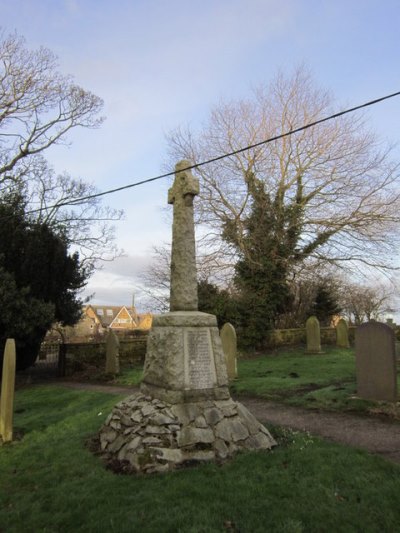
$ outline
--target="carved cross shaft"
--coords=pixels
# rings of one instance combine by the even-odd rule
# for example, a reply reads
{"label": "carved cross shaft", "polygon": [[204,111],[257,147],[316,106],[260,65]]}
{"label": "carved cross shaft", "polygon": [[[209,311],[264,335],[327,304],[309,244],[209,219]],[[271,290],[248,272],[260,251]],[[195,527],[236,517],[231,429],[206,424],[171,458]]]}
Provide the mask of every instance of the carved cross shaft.
{"label": "carved cross shaft", "polygon": [[193,199],[199,192],[199,181],[188,171],[181,171],[192,164],[188,161],[184,160],[178,163],[175,168],[175,178],[173,186],[168,190],[168,203],[173,205],[173,227],[171,263],[170,311],[196,311],[198,307],[197,281],[193,208]]}

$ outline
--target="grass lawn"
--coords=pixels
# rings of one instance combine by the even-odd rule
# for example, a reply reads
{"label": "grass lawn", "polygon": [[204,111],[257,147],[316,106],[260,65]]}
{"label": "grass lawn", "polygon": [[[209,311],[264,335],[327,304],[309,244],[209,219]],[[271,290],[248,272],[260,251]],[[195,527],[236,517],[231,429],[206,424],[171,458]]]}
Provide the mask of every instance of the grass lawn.
{"label": "grass lawn", "polygon": [[85,440],[97,431],[112,407],[121,398],[106,394],[44,386],[19,389],[16,394],[15,428],[23,439],[0,448],[0,532],[104,532],[250,532],[366,532],[397,531],[400,523],[400,467],[364,452],[321,441],[305,434],[270,428],[280,444],[273,451],[242,454],[223,466],[209,464],[164,475],[146,477],[116,475],[104,468],[99,459],[85,448]]}
{"label": "grass lawn", "polygon": [[138,386],[141,382],[143,371],[143,365],[138,366],[133,366],[121,368],[121,373],[113,380],[115,384],[128,385]]}
{"label": "grass lawn", "polygon": [[[237,395],[251,395],[302,407],[335,410],[349,410],[364,413],[372,413],[387,414],[400,420],[400,404],[366,401],[356,397],[355,359],[354,350],[324,347],[325,353],[318,355],[306,355],[303,348],[297,348],[282,350],[272,354],[238,360],[238,378],[231,386],[231,392]],[[398,375],[398,383],[400,391],[400,375]]]}
{"label": "grass lawn", "polygon": [[[356,396],[355,358],[353,349],[341,349],[329,347],[324,347],[324,354],[316,355],[306,355],[303,348],[281,349],[273,353],[260,355],[256,357],[244,357],[238,359],[238,379],[230,384],[231,393],[240,397],[240,395],[255,396],[291,405],[295,405],[311,409],[339,410],[357,412],[361,414],[381,414],[400,420],[400,403],[395,404],[383,402],[374,402],[361,399]],[[111,381],[116,384],[131,385],[139,385],[142,375],[142,366],[121,369],[121,374]],[[400,373],[398,379],[398,388],[400,392]]]}

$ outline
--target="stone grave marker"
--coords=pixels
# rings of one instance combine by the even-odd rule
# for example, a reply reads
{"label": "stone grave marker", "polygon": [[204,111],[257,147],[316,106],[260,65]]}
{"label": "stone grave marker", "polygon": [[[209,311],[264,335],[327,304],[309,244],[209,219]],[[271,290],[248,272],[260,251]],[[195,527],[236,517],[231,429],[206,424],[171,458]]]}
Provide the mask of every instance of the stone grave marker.
{"label": "stone grave marker", "polygon": [[340,319],[337,324],[336,327],[336,345],[341,348],[349,348],[350,346],[349,342],[348,327],[347,323],[344,319]]}
{"label": "stone grave marker", "polygon": [[115,406],[99,433],[99,440],[102,453],[106,460],[120,461],[134,472],[152,473],[166,471],[195,462],[227,459],[240,450],[269,449],[276,444],[269,432],[245,407],[230,397],[226,364],[215,316],[198,311],[197,283],[193,210],[193,199],[199,192],[199,182],[187,168],[191,164],[187,161],[181,161],[176,165],[174,183],[168,193],[168,202],[173,205],[173,221],[172,234],[170,312],[154,317],[152,327],[148,337],[143,377],[139,392],[127,398]]}
{"label": "stone grave marker", "polygon": [[4,352],[2,375],[0,407],[0,436],[3,442],[8,442],[12,441],[13,435],[13,411],[15,384],[16,356],[15,343],[14,339],[7,339]]}
{"label": "stone grave marker", "polygon": [[361,398],[379,401],[397,401],[397,372],[395,350],[395,335],[393,330],[389,325],[374,321],[360,325],[356,330],[355,340],[356,362],[357,393]]}
{"label": "stone grave marker", "polygon": [[229,323],[225,323],[221,329],[220,334],[222,345],[223,351],[225,355],[227,368],[228,380],[234,380],[237,376],[237,338],[235,329],[233,325]]}
{"label": "stone grave marker", "polygon": [[322,354],[321,348],[320,331],[320,327],[319,322],[316,316],[310,316],[306,322],[306,340],[307,344],[306,353],[311,354]]}
{"label": "stone grave marker", "polygon": [[113,330],[109,328],[106,341],[106,373],[115,374],[119,374],[120,370],[119,359],[119,340],[117,336]]}

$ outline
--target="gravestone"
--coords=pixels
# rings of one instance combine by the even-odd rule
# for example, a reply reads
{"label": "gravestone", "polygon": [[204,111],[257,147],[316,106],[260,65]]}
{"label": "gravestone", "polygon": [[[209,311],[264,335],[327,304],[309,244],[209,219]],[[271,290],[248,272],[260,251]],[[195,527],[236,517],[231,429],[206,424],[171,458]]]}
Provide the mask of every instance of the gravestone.
{"label": "gravestone", "polygon": [[119,374],[120,370],[119,359],[119,340],[117,336],[113,330],[109,328],[106,341],[106,367],[105,372],[112,374]]}
{"label": "gravestone", "polygon": [[13,435],[13,406],[14,402],[15,380],[16,360],[15,339],[7,339],[4,352],[2,375],[0,407],[0,436],[3,442],[8,442],[12,441]]}
{"label": "gravestone", "polygon": [[170,312],[154,317],[152,327],[148,337],[145,362],[140,392],[127,398],[115,406],[98,434],[102,455],[108,461],[118,462],[129,471],[149,473],[166,471],[195,462],[215,460],[221,461],[233,456],[239,450],[269,449],[276,444],[269,432],[245,407],[230,397],[226,364],[215,316],[198,311],[197,284],[193,211],[193,201],[199,190],[198,180],[185,168],[191,165],[188,161],[182,161],[176,165],[174,183],[168,193],[168,202],[173,205],[173,225],[172,232]]}
{"label": "gravestone", "polygon": [[340,319],[337,324],[336,327],[336,345],[341,348],[350,348],[348,332],[348,327],[347,323],[344,319]]}
{"label": "gravestone", "polygon": [[311,354],[322,354],[321,348],[320,331],[320,327],[319,322],[316,316],[310,316],[306,322],[306,340],[307,344],[306,353]]}
{"label": "gravestone", "polygon": [[395,350],[395,335],[393,330],[389,325],[374,321],[360,325],[356,330],[355,340],[356,362],[357,393],[361,398],[380,401],[397,401],[397,374]]}
{"label": "gravestone", "polygon": [[222,328],[220,334],[222,345],[223,351],[225,355],[227,368],[228,380],[234,380],[237,376],[237,341],[236,332],[234,327],[231,323],[226,323]]}

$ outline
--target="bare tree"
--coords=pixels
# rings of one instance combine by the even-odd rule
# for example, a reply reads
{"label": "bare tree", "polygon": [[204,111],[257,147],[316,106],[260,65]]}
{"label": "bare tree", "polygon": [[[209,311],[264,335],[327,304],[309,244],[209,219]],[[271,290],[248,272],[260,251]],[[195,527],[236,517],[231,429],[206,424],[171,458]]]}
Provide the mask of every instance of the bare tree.
{"label": "bare tree", "polygon": [[57,174],[42,156],[38,155],[31,159],[29,173],[20,186],[20,190],[28,205],[30,210],[29,218],[35,222],[45,223],[62,232],[70,246],[76,248],[79,252],[81,261],[87,266],[93,266],[99,260],[105,261],[113,259],[122,253],[116,246],[114,227],[111,223],[121,219],[124,211],[113,209],[103,205],[100,198],[94,197],[82,201],[78,199],[96,194],[97,190],[93,185],[87,183],[80,179],[74,179],[66,173]]}
{"label": "bare tree", "polygon": [[381,319],[384,314],[394,312],[394,295],[393,288],[380,284],[376,284],[372,286],[368,286],[350,283],[342,285],[342,291],[341,300],[344,312],[350,323],[357,325],[373,319],[377,320]]}
{"label": "bare tree", "polygon": [[171,250],[169,245],[165,244],[161,246],[153,247],[152,252],[152,260],[150,267],[146,267],[140,275],[141,286],[141,290],[145,295],[142,299],[142,305],[155,311],[163,313],[169,310],[170,282],[170,268]]}
{"label": "bare tree", "polygon": [[[383,271],[396,267],[390,255],[399,243],[398,232],[400,197],[399,163],[390,162],[390,147],[385,147],[368,128],[362,115],[353,113],[309,129],[196,169],[201,179],[201,191],[197,221],[207,227],[209,247],[214,251],[228,222],[235,227],[235,246],[224,250],[225,254],[221,261],[235,262],[238,253],[249,261],[257,261],[248,245],[246,221],[254,202],[254,183],[263,185],[275,217],[277,241],[280,233],[288,235],[293,229],[296,236],[289,259],[293,269],[300,268],[304,261],[347,265],[351,270],[374,267]],[[180,128],[168,136],[171,159],[176,160],[184,158],[197,163],[215,156],[230,152],[302,126],[332,113],[334,101],[330,94],[316,87],[311,76],[303,67],[288,78],[279,73],[269,86],[256,89],[251,98],[233,102],[221,103],[211,111],[207,124],[197,134]]]}
{"label": "bare tree", "polygon": [[[170,244],[165,243],[158,246],[154,246],[151,251],[151,264],[140,274],[141,287],[141,291],[146,295],[143,299],[146,307],[153,309],[160,312],[166,312],[169,308],[171,257],[171,248]],[[230,288],[230,281],[227,272],[231,270],[231,266],[220,261],[220,250],[212,252],[204,251],[201,237],[197,240],[196,259],[196,264],[198,280],[208,281],[228,289]]]}
{"label": "bare tree", "polygon": [[0,36],[0,181],[15,180],[24,169],[23,160],[31,156],[42,152],[52,145],[64,142],[68,131],[76,127],[97,128],[104,119],[98,116],[103,104],[100,98],[76,85],[71,77],[60,74],[57,70],[58,65],[56,56],[49,49],[43,48],[32,51],[26,48],[25,40],[16,34],[7,36],[3,32]]}
{"label": "bare tree", "polygon": [[96,128],[104,121],[99,114],[104,104],[100,98],[76,85],[71,77],[59,74],[56,56],[46,48],[32,51],[27,48],[23,38],[15,34],[6,36],[1,32],[0,37],[0,195],[16,193],[23,197],[32,221],[49,223],[53,228],[62,232],[70,246],[78,250],[86,268],[92,268],[98,260],[110,260],[121,254],[115,244],[114,228],[111,223],[121,219],[122,211],[105,207],[99,198],[92,198],[76,203],[77,199],[95,194],[96,188],[80,179],[74,179],[66,173],[56,174],[44,157],[44,151],[52,145],[66,142],[68,132],[75,127]]}

